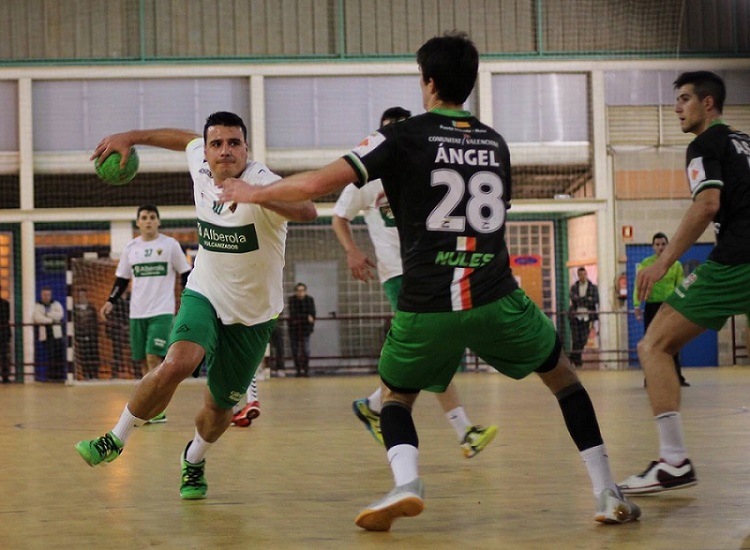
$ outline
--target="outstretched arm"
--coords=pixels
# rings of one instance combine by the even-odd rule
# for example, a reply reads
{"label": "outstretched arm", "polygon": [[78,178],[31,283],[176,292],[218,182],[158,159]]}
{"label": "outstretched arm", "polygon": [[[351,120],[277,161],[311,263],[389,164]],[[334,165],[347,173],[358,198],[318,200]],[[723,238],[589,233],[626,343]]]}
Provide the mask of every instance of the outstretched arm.
{"label": "outstretched arm", "polygon": [[317,216],[317,211],[315,206],[312,201],[297,201],[293,202],[275,201],[266,202],[259,204],[263,207],[273,211],[291,221],[300,222],[310,222],[315,220]]}
{"label": "outstretched arm", "polygon": [[219,199],[223,202],[244,202],[260,204],[265,204],[277,201],[300,201],[312,199],[322,196],[340,189],[349,183],[357,180],[357,175],[352,167],[343,158],[335,161],[318,170],[298,173],[266,186],[247,186],[244,181],[234,178],[224,179],[222,193]]}
{"label": "outstretched arm", "polygon": [[108,136],[102,139],[91,156],[90,161],[98,158],[101,163],[113,152],[118,152],[122,156],[120,166],[124,168],[130,153],[131,147],[135,145],[147,145],[177,151],[184,151],[189,143],[195,138],[200,137],[197,133],[185,130],[166,128],[147,130],[133,130]]}

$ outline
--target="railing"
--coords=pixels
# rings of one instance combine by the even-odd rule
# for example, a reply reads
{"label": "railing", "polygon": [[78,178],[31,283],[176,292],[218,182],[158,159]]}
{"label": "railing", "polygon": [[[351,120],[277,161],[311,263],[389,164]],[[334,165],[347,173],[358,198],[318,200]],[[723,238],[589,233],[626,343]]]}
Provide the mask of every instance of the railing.
{"label": "railing", "polygon": [[[380,351],[393,315],[329,315],[316,318],[315,330],[311,336],[310,374],[317,375],[371,374],[376,372]],[[17,335],[17,325],[10,323],[11,337],[7,352],[10,382],[31,381],[61,381],[84,378],[80,343],[76,342],[73,325],[68,323],[64,337],[65,349],[63,356],[50,357],[51,349],[37,339],[37,329],[46,325],[22,324],[23,330]],[[130,351],[127,335],[129,328],[127,323],[120,323],[119,328],[124,338],[118,346],[113,346],[111,334],[102,321],[98,327],[96,379],[137,379],[141,374],[130,358]],[[625,345],[614,348],[603,348],[600,343],[601,338],[592,331],[582,354],[583,369],[613,368],[626,369],[637,364],[637,351]],[[283,336],[283,354],[271,347],[265,365],[275,373],[282,364],[286,375],[293,376],[295,371],[289,338],[288,318],[279,318],[279,327]],[[615,323],[620,335],[619,341],[627,343],[627,323],[633,311],[599,311],[600,323]],[[730,318],[732,364],[749,357],[747,347],[738,336],[736,319]],[[570,339],[567,312],[546,312],[557,327],[566,352],[570,353]],[[468,349],[461,364],[462,371],[485,371],[490,367]],[[27,346],[24,338],[33,338]],[[4,352],[0,346],[0,364]],[[117,357],[114,352],[117,348],[121,356]]]}

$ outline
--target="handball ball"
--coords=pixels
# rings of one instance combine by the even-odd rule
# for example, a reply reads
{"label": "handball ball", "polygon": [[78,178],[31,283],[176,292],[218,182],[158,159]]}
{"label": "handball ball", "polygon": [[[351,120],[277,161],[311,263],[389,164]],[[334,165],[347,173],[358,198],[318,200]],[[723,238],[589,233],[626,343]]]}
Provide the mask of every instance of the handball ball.
{"label": "handball ball", "polygon": [[95,159],[95,170],[100,179],[109,184],[114,185],[122,185],[128,183],[135,177],[139,166],[139,160],[135,148],[131,148],[127,162],[124,168],[120,168],[121,155],[116,152],[111,154],[100,164],[99,159]]}

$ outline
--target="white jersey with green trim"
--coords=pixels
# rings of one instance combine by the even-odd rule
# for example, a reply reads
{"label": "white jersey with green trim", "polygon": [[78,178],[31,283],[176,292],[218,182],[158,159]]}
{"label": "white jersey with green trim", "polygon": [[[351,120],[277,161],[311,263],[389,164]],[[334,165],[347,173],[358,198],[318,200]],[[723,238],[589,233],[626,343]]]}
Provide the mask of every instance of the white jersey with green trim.
{"label": "white jersey with green trim", "polygon": [[378,280],[382,283],[403,273],[400,251],[400,247],[398,231],[394,217],[380,179],[376,179],[369,182],[360,188],[353,184],[347,185],[341,193],[333,209],[334,214],[351,222],[361,210],[374,247],[377,261]]}
{"label": "white jersey with green trim", "polygon": [[190,270],[190,266],[178,241],[171,237],[159,233],[156,239],[145,241],[141,235],[129,242],[123,251],[116,270],[116,277],[132,280],[129,317],[135,319],[141,319],[166,314],[174,315],[176,306],[175,295],[176,273],[184,273]]}
{"label": "white jersey with green trim", "polygon": [[[215,309],[218,317],[224,324],[241,324],[250,326],[267,321],[278,316],[284,306],[283,285],[283,272],[287,227],[286,218],[271,210],[250,203],[218,203],[220,188],[215,185],[209,166],[204,157],[204,140],[197,138],[188,144],[186,150],[190,173],[194,183],[194,198],[197,216],[199,247],[186,287],[206,297]],[[250,161],[239,178],[252,185],[267,185],[281,178],[260,162]]]}

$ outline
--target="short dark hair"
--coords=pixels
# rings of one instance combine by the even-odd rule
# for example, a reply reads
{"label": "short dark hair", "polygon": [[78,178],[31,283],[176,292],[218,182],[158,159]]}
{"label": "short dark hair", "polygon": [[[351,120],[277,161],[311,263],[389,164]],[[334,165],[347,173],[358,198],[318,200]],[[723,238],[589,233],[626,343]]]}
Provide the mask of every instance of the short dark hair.
{"label": "short dark hair", "polygon": [[387,120],[397,121],[409,118],[412,113],[408,110],[398,106],[397,106],[386,109],[381,116],[380,123],[381,128]]}
{"label": "short dark hair", "polygon": [[300,289],[298,288],[302,287],[302,289],[307,290],[307,286],[303,283],[299,282],[295,284],[295,290]]}
{"label": "short dark hair", "polygon": [[709,71],[694,71],[681,73],[673,83],[675,90],[687,84],[693,84],[696,95],[702,100],[708,96],[713,97],[717,111],[722,114],[724,104],[726,97],[726,88],[724,82],[721,77],[714,73]]}
{"label": "short dark hair", "polygon": [[466,33],[458,31],[452,31],[432,38],[423,44],[417,52],[417,61],[421,70],[423,82],[427,83],[431,78],[434,82],[439,99],[456,104],[463,104],[473,89],[478,75],[479,55],[477,49]]}
{"label": "short dark hair", "polygon": [[652,240],[652,245],[654,244],[657,239],[664,239],[668,242],[668,238],[666,234],[662,232],[658,232],[653,235]]}
{"label": "short dark hair", "polygon": [[155,205],[151,204],[145,204],[140,206],[137,210],[136,219],[138,219],[142,211],[150,212],[154,212],[159,220],[160,218],[160,214],[158,209]]}
{"label": "short dark hair", "polygon": [[204,141],[207,141],[207,131],[209,127],[214,126],[237,127],[241,128],[245,142],[247,142],[247,128],[241,117],[234,113],[222,111],[218,111],[208,116],[204,125],[203,136]]}
{"label": "short dark hair", "polygon": [[587,272],[586,268],[584,267],[580,267],[577,269],[577,273],[578,273],[582,272],[580,271]]}

